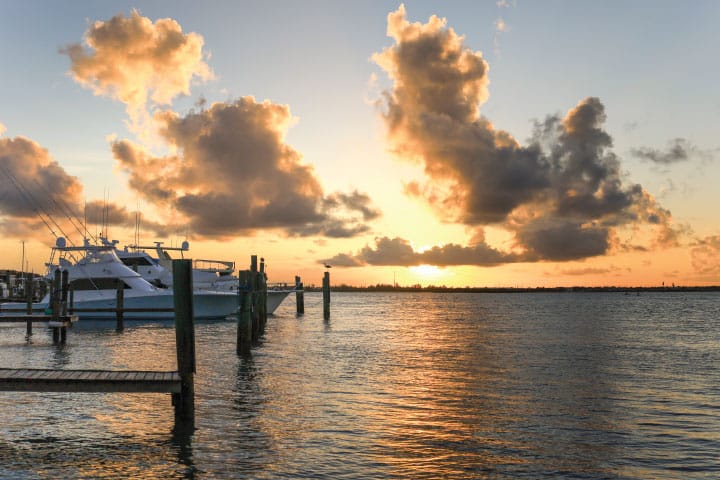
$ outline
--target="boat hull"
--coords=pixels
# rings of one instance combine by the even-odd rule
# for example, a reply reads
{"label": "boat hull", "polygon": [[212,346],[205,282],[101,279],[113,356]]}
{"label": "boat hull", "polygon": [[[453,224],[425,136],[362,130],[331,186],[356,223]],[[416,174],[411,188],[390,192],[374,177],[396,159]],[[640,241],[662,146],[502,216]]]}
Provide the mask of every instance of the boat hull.
{"label": "boat hull", "polygon": [[275,311],[280,305],[294,290],[267,290],[267,314],[274,314]]}
{"label": "boat hull", "polygon": [[[236,294],[225,292],[198,291],[193,293],[193,310],[194,318],[199,320],[224,318],[237,312],[238,298]],[[115,319],[117,315],[115,311],[104,311],[88,312],[83,310],[104,310],[117,308],[116,295],[101,295],[101,292],[96,292],[95,298],[88,298],[74,301],[73,307],[74,313],[81,319]],[[126,296],[123,303],[125,309],[174,309],[174,301],[172,292],[160,292],[156,295]],[[129,311],[123,312],[123,318],[135,320],[148,320],[171,319],[175,318],[173,310],[164,312],[160,311],[133,312]],[[3,304],[0,312],[2,316],[2,310],[25,309],[27,304],[21,303]],[[33,313],[44,313],[48,306],[47,302],[33,303]]]}

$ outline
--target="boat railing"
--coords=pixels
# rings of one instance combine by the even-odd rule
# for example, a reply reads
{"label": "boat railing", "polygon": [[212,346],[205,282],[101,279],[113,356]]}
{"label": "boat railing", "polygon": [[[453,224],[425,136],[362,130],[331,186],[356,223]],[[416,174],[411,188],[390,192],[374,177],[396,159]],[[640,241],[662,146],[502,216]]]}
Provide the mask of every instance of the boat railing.
{"label": "boat railing", "polygon": [[196,259],[193,263],[193,268],[201,271],[213,273],[217,273],[220,275],[227,275],[232,274],[235,269],[235,262],[209,259]]}

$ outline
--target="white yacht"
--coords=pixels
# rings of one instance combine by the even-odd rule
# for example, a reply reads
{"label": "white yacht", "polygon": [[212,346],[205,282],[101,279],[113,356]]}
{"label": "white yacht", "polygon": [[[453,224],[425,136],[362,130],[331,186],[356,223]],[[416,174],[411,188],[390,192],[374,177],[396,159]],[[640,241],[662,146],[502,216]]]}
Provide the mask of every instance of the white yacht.
{"label": "white yacht", "polygon": [[[116,308],[118,282],[122,282],[125,308],[174,308],[173,289],[161,288],[151,284],[137,272],[129,268],[120,261],[113,246],[103,245],[91,245],[86,240],[82,247],[68,246],[63,238],[58,238],[48,264],[48,277],[52,276],[57,268],[67,271],[69,283],[73,288],[74,309]],[[194,290],[193,295],[193,309],[195,319],[206,319],[223,318],[237,312],[238,304],[237,293],[206,290]],[[174,312],[169,312],[125,312],[124,317],[130,319],[174,319]],[[102,318],[115,317],[115,312],[78,312],[79,318]],[[49,293],[39,302],[33,304],[33,311],[41,312],[49,306]],[[26,304],[3,304],[5,308],[21,308]]]}
{"label": "white yacht", "polygon": [[[101,237],[103,245],[114,248],[121,262],[139,274],[150,283],[161,288],[172,288],[172,260],[171,251],[178,251],[183,258],[183,253],[189,250],[189,244],[186,240],[178,247],[165,247],[162,242],[154,242],[155,246],[141,246],[133,245],[118,249],[116,240],[110,241]],[[196,292],[205,291],[230,292],[237,294],[239,280],[237,276],[233,275],[235,268],[234,262],[221,260],[197,259],[193,262],[192,274],[193,278],[193,287]],[[267,298],[267,314],[273,314],[283,301],[297,289],[284,284],[269,284]],[[148,251],[155,251],[155,256],[149,255]]]}

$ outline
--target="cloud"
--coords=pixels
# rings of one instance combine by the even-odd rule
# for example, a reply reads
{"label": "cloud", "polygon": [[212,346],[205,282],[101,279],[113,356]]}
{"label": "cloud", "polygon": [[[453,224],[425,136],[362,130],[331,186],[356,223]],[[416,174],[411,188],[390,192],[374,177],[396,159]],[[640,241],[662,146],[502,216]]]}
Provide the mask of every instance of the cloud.
{"label": "cloud", "polygon": [[22,219],[37,221],[38,212],[52,212],[56,210],[56,205],[65,204],[75,205],[79,203],[82,193],[82,186],[77,178],[68,174],[57,162],[52,159],[47,150],[35,142],[24,137],[0,138],[0,176],[3,180],[0,184],[0,211],[2,215]]}
{"label": "cloud", "polygon": [[[412,183],[405,186],[406,193],[427,200],[442,220],[461,223],[475,229],[494,223],[514,233],[515,242],[525,261],[564,261],[603,255],[622,242],[615,238],[620,229],[648,225],[657,230],[664,244],[673,241],[670,212],[661,208],[652,196],[637,184],[626,185],[621,177],[620,160],[612,151],[612,137],[602,128],[607,117],[601,100],[593,96],[583,99],[563,116],[551,115],[535,125],[533,137],[524,147],[509,133],[495,128],[491,122],[480,114],[480,106],[488,99],[489,67],[481,53],[470,50],[444,19],[432,16],[426,24],[407,22],[404,5],[397,10],[388,15],[388,35],[396,41],[394,45],[372,57],[393,81],[393,88],[384,94],[384,117],[390,143],[397,154],[421,164],[427,177],[426,183]],[[500,257],[504,261],[517,261],[515,256]]]}
{"label": "cloud", "polygon": [[666,149],[662,150],[647,147],[635,148],[631,150],[631,154],[643,160],[666,166],[689,161],[694,158],[698,158],[704,160],[708,160],[712,158],[712,153],[701,150],[688,140],[683,138],[676,138],[668,143]]}
{"label": "cloud", "polygon": [[[573,276],[596,275],[604,275],[619,271],[614,267],[608,268],[586,267],[585,268],[567,269],[560,270],[560,274],[565,275]],[[548,276],[554,276],[557,274],[549,273]]]}
{"label": "cloud", "polygon": [[154,23],[148,18],[142,16],[134,9],[128,17],[119,14],[106,21],[95,21],[87,30],[84,37],[84,45],[78,43],[67,46],[60,51],[71,59],[70,73],[73,79],[81,85],[92,90],[95,95],[107,96],[126,104],[129,116],[136,123],[144,118],[148,102],[158,105],[168,105],[177,95],[189,95],[191,83],[195,79],[205,81],[213,78],[213,73],[205,61],[206,56],[203,52],[203,37],[195,33],[184,33],[177,22],[169,18],[159,19]]}
{"label": "cloud", "polygon": [[[497,57],[501,57],[500,44],[502,35],[510,31],[510,28],[505,20],[500,16],[498,16],[494,23],[495,30],[493,40],[493,51]],[[507,9],[515,6],[515,2],[510,2],[506,0],[498,0],[496,3],[498,10]]]}
{"label": "cloud", "polygon": [[495,22],[496,33],[497,32],[508,32],[509,28],[505,21],[501,18],[498,18]]}
{"label": "cloud", "polygon": [[[77,239],[93,237],[85,228],[85,223],[107,226],[133,227],[135,222],[135,212],[128,212],[125,208],[111,202],[95,200],[85,202],[83,198],[83,186],[77,177],[69,175],[50,155],[47,150],[34,141],[24,137],[0,138],[0,232],[6,236],[25,239],[32,238],[44,241],[54,235]],[[173,231],[173,226],[145,220],[142,226],[147,230],[164,235]]]}
{"label": "cloud", "polygon": [[214,103],[210,108],[183,116],[168,110],[156,113],[154,120],[163,139],[175,154],[159,157],[151,154],[140,146],[127,140],[112,141],[112,154],[129,177],[129,185],[148,201],[164,209],[167,215],[178,214],[188,223],[190,230],[199,235],[221,237],[238,234],[251,234],[254,229],[282,228],[290,235],[325,235],[331,237],[351,237],[367,231],[366,221],[373,220],[380,214],[371,204],[370,198],[360,192],[325,194],[313,168],[302,162],[302,155],[284,142],[285,134],[293,120],[288,106],[258,101],[251,97],[243,97],[231,103]]}
{"label": "cloud", "polygon": [[446,266],[473,265],[478,266],[493,266],[525,260],[522,256],[511,253],[503,253],[491,247],[483,242],[479,242],[472,246],[463,246],[456,244],[451,244],[436,246],[421,252],[415,251],[408,240],[400,238],[379,237],[375,239],[375,246],[367,245],[355,254],[349,253],[342,253],[330,258],[321,260],[320,263],[328,263],[335,266],[344,267],[352,267],[369,265],[376,266],[413,266],[427,264]]}
{"label": "cloud", "polygon": [[185,231],[185,225],[177,223],[175,224],[158,222],[143,216],[141,211],[130,211],[125,207],[111,202],[96,200],[92,200],[84,204],[83,212],[84,218],[88,225],[114,226],[132,229],[136,228],[136,221],[140,221],[140,225],[143,231],[151,232],[160,237],[164,237],[176,233]]}
{"label": "cloud", "polygon": [[720,235],[706,237],[697,241],[691,250],[691,259],[692,265],[696,272],[702,276],[709,276],[717,279],[720,275]]}

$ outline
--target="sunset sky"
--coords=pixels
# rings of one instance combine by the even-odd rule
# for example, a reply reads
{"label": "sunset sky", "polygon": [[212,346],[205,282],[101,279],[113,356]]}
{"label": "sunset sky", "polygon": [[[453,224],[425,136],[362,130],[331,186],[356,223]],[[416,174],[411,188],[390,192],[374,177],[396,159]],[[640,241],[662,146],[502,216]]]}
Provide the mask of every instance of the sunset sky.
{"label": "sunset sky", "polygon": [[471,286],[678,285],[720,284],[720,67],[716,59],[720,42],[720,1],[571,2],[510,0],[429,2],[241,1],[64,2],[3,0],[0,18],[0,248],[0,268],[19,268],[24,240],[30,268],[41,272],[55,238],[38,213],[49,212],[77,244],[82,235],[67,225],[68,215],[84,221],[93,236],[107,223],[108,235],[123,245],[134,242],[137,211],[141,216],[141,243],[191,241],[190,257],[233,260],[244,269],[252,253],[266,258],[271,281],[288,281],[301,274],[306,284],[320,284],[324,261],[332,264],[332,283]]}

